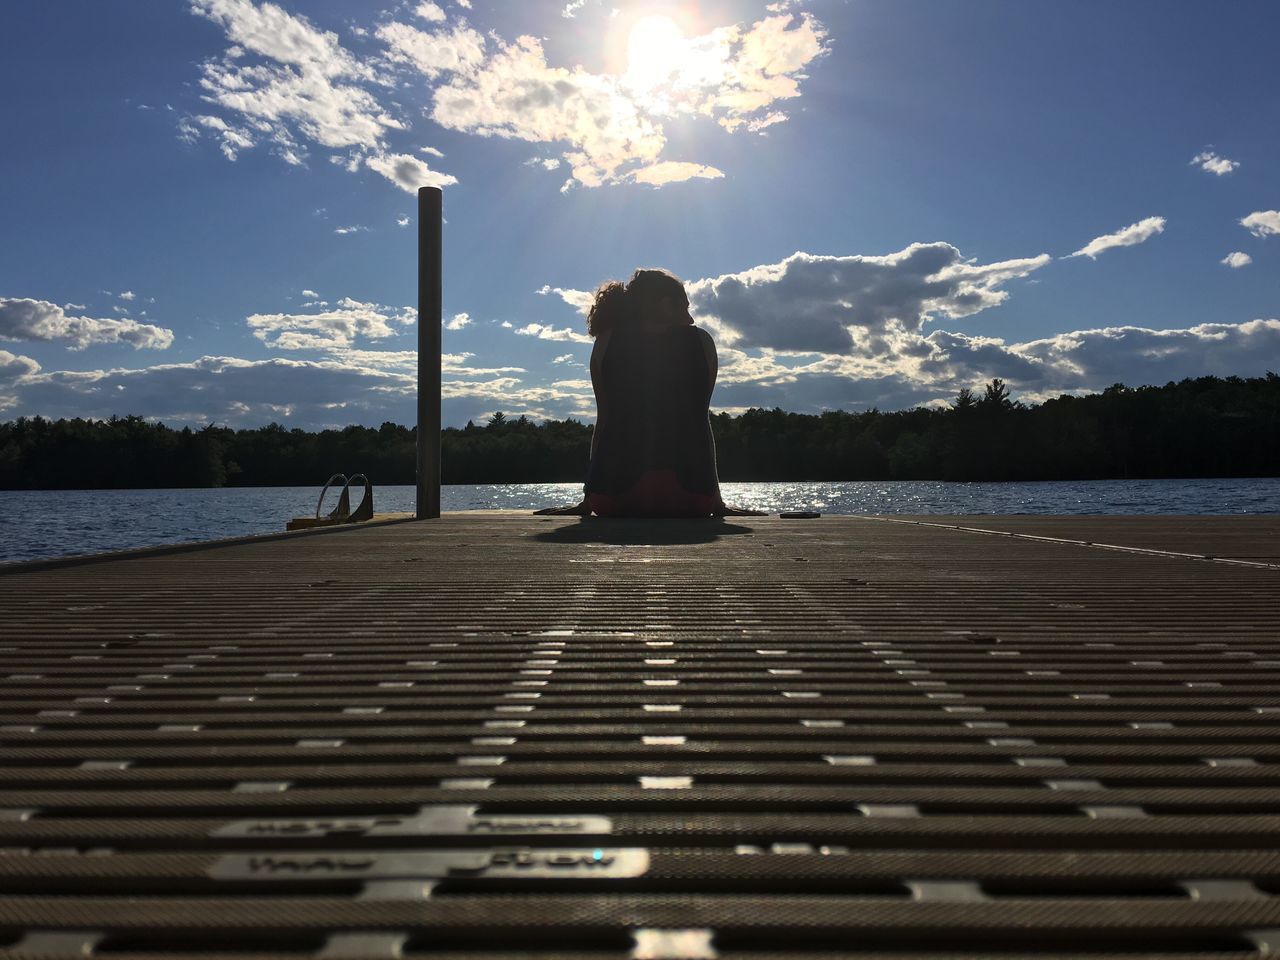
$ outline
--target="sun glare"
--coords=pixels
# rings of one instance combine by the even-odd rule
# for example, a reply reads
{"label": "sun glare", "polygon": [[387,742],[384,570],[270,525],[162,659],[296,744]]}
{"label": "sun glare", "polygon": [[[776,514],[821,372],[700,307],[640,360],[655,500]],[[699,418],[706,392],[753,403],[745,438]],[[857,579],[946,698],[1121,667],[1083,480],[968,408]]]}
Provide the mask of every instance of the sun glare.
{"label": "sun glare", "polygon": [[628,78],[634,85],[643,89],[651,88],[663,82],[670,74],[678,69],[682,56],[683,33],[678,25],[668,17],[657,15],[642,17],[632,27],[628,36]]}

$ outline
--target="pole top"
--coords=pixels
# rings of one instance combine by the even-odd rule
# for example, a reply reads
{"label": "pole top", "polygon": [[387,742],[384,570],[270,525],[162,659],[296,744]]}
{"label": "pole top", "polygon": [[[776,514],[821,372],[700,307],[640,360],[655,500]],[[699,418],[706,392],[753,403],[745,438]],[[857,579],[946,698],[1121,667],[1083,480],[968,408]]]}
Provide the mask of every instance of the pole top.
{"label": "pole top", "polygon": [[429,196],[433,194],[442,195],[443,191],[441,187],[433,186],[422,186],[418,188],[418,195],[420,199],[425,196]]}

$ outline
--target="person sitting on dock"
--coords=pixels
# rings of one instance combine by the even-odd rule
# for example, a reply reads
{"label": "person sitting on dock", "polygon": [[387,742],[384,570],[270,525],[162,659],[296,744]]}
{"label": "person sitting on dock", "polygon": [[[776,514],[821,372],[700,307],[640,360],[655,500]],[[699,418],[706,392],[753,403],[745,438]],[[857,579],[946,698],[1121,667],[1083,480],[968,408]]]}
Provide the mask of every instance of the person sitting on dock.
{"label": "person sitting on dock", "polygon": [[627,283],[609,280],[597,289],[588,317],[588,333],[595,340],[590,365],[597,410],[584,499],[574,506],[539,510],[539,514],[670,517],[744,516],[763,513],[730,507],[722,500],[717,473],[714,443],[709,420],[709,406],[719,366],[711,334],[694,325],[685,288],[677,277],[660,269],[638,269]]}

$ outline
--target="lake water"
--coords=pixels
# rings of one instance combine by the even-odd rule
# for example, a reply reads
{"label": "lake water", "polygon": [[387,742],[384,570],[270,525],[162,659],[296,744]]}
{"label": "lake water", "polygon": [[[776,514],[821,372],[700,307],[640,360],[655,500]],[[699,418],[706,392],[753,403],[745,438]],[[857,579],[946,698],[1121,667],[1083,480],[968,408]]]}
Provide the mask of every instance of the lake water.
{"label": "lake water", "polygon": [[[1280,478],[1276,479],[1145,480],[966,483],[931,481],[728,483],[722,485],[727,502],[771,512],[808,509],[830,514],[1237,514],[1280,513]],[[0,491],[0,563],[281,531],[287,518],[313,514],[319,488],[307,487],[156,490]],[[551,484],[447,486],[442,490],[442,510],[498,509],[525,510],[577,501],[580,484]],[[378,513],[413,511],[414,488],[410,486],[375,486],[375,506]]]}

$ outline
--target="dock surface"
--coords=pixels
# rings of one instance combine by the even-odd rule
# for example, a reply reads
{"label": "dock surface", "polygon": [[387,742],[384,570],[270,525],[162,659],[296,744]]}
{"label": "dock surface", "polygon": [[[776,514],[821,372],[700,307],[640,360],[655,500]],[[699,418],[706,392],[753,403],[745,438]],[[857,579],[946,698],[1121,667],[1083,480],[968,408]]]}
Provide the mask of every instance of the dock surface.
{"label": "dock surface", "polygon": [[703,958],[1280,957],[1280,517],[825,517],[815,520],[637,521],[469,515],[9,571],[0,576],[0,958],[412,957]]}

